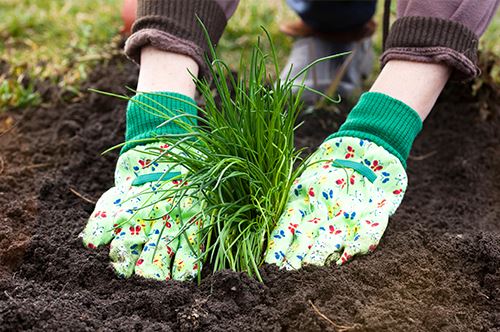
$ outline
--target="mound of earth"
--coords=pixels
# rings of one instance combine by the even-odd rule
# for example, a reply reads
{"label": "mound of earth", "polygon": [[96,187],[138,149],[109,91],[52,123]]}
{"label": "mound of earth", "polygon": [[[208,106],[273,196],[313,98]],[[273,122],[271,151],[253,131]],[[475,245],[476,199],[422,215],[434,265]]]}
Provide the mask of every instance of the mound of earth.
{"label": "mound of earth", "polygon": [[[117,152],[100,156],[102,151],[123,141],[125,106],[123,101],[96,94],[86,94],[80,101],[2,114],[0,120],[2,130],[0,143],[0,331],[89,330],[208,331],[500,331],[500,113],[497,92],[479,93],[473,97],[469,86],[451,86],[438,102],[416,142],[408,163],[409,189],[401,206],[393,218],[379,247],[374,254],[361,257],[342,267],[310,267],[294,272],[279,271],[270,265],[262,268],[263,284],[240,273],[226,271],[206,276],[201,283],[158,282],[136,278],[121,280],[116,278],[108,263],[107,249],[92,251],[84,249],[78,236],[93,208],[93,203],[112,184]],[[135,86],[136,68],[120,57],[98,68],[87,83],[88,87],[122,93],[117,87]],[[302,116],[305,123],[297,134],[298,145],[315,147],[336,128],[338,120],[346,116],[324,111]]]}

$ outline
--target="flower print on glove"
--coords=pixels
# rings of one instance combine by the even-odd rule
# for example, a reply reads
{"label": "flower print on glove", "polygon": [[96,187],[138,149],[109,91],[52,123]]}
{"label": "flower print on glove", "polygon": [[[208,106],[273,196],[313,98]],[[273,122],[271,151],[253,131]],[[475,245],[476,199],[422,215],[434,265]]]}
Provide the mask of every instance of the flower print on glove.
{"label": "flower print on glove", "polygon": [[375,250],[386,228],[389,218],[401,203],[407,183],[406,173],[399,159],[381,147],[367,140],[351,137],[338,137],[326,140],[308,160],[309,166],[295,182],[291,189],[285,210],[270,238],[265,261],[289,269],[297,269],[305,264],[324,265],[334,260],[339,265],[348,261],[354,256]]}
{"label": "flower print on glove", "polygon": [[156,142],[126,151],[119,158],[115,173],[115,185],[101,196],[81,235],[86,246],[91,248],[110,243],[110,258],[114,269],[120,277],[129,277],[134,273],[142,277],[163,280],[173,279],[180,280],[190,279],[198,274],[201,264],[198,260],[199,254],[202,247],[197,235],[202,222],[199,218],[200,207],[197,200],[187,195],[181,198],[169,197],[169,188],[181,185],[182,169],[173,169],[172,164],[160,159],[156,161],[154,151],[167,152],[168,146]]}

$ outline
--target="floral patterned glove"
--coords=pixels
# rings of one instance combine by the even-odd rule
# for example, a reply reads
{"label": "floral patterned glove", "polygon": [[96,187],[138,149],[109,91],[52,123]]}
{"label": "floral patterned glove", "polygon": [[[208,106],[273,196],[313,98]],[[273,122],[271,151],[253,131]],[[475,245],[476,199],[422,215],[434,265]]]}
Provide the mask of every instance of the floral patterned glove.
{"label": "floral patterned glove", "polygon": [[364,254],[375,249],[381,238],[387,225],[389,216],[393,214],[402,200],[407,183],[406,173],[399,159],[374,143],[362,139],[349,137],[331,139],[322,144],[309,160],[311,164],[295,182],[292,188],[285,213],[281,218],[272,236],[266,258],[267,262],[290,268],[299,268],[304,264],[323,265],[331,260],[340,264],[344,263],[357,254]]}
{"label": "floral patterned glove", "polygon": [[172,278],[178,280],[190,279],[197,274],[200,264],[197,259],[200,245],[196,234],[201,221],[195,219],[200,210],[198,203],[190,197],[185,197],[176,199],[168,196],[168,189],[181,183],[182,169],[173,169],[168,162],[155,162],[151,160],[151,147],[164,151],[168,146],[156,143],[137,147],[122,154],[118,161],[115,173],[115,186],[104,193],[97,203],[95,209],[82,233],[83,243],[90,248],[110,243],[110,256],[114,268],[118,275],[128,277],[135,273],[143,277],[164,280]]}
{"label": "floral patterned glove", "polygon": [[420,118],[414,110],[400,101],[379,93],[365,93],[338,132],[329,137],[310,158],[309,165],[291,188],[286,208],[270,238],[265,261],[289,269],[297,269],[305,264],[324,265],[335,260],[339,265],[348,261],[354,256],[375,250],[387,226],[389,217],[394,213],[401,202],[407,185],[405,162],[414,139],[420,130],[422,125]]}
{"label": "floral patterned glove", "polygon": [[[195,101],[184,95],[168,92],[155,93],[139,93],[129,101],[127,112],[126,143],[117,164],[115,174],[115,186],[102,195],[81,235],[86,246],[91,248],[110,243],[110,257],[114,268],[119,276],[128,277],[134,273],[143,277],[164,280],[170,279],[185,280],[194,277],[200,270],[201,264],[198,260],[201,245],[197,235],[202,222],[196,218],[200,211],[199,201],[192,197],[176,197],[168,190],[180,184],[184,169],[175,169],[168,161],[168,149],[174,149],[159,143],[139,144],[150,141],[152,137],[165,134],[184,134],[197,123],[193,116],[197,114]],[[178,118],[178,122],[165,121],[174,117]],[[159,152],[163,154],[161,159],[155,159]]]}

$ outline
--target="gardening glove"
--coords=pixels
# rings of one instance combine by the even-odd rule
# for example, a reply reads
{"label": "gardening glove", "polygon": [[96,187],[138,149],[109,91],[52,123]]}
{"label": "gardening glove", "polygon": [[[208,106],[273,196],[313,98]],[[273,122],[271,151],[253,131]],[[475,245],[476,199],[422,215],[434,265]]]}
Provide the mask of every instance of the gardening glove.
{"label": "gardening glove", "polygon": [[330,136],[309,159],[307,168],[292,186],[285,210],[269,240],[266,261],[288,269],[297,269],[305,264],[324,265],[334,260],[339,266],[358,254],[364,254],[375,250],[387,226],[389,217],[394,213],[400,204],[407,186],[406,162],[413,140],[421,129],[422,123],[417,113],[407,105],[386,95],[378,93],[365,93],[338,132]]}
{"label": "gardening glove", "polygon": [[[157,126],[166,120],[152,113],[155,108],[161,108],[171,116],[173,112],[195,114],[196,110],[183,102],[182,99],[194,104],[191,99],[181,95],[169,93],[156,94],[139,94],[130,100],[127,112],[127,143],[118,160],[115,173],[115,186],[104,193],[97,203],[94,211],[81,235],[86,246],[92,249],[110,242],[110,258],[114,269],[120,277],[129,277],[134,273],[143,277],[164,280],[170,279],[183,280],[194,278],[201,266],[198,260],[200,247],[198,236],[198,230],[201,225],[199,218],[200,206],[196,199],[187,195],[180,197],[172,197],[168,190],[175,186],[182,185],[182,177],[187,171],[168,162],[168,153],[176,148],[157,142],[138,146],[137,141],[163,133],[182,133],[182,128],[172,123],[162,127]],[[158,153],[164,154],[162,158],[157,158]]]}

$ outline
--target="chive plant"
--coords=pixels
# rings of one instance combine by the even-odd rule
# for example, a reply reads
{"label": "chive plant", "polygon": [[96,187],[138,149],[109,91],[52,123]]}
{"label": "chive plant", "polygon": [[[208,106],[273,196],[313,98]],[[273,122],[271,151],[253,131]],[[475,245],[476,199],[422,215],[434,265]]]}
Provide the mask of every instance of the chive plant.
{"label": "chive plant", "polygon": [[[267,69],[270,62],[275,66],[276,73],[279,73],[278,62],[271,43],[271,56],[265,53],[258,42],[247,59],[243,57],[237,77],[233,76],[228,66],[218,56],[214,48],[210,47],[211,59],[209,68],[215,92],[208,80],[195,79],[196,85],[205,102],[204,108],[199,110],[198,127],[193,139],[177,145],[182,153],[174,156],[175,162],[189,170],[185,180],[187,185],[179,189],[201,198],[203,226],[199,237],[205,245],[204,260],[208,260],[214,272],[223,269],[243,271],[260,279],[258,268],[262,265],[268,238],[285,206],[289,190],[301,167],[294,169],[294,164],[301,165],[300,152],[294,146],[294,131],[298,114],[301,108],[300,91],[296,94],[292,93],[292,80],[278,81],[273,85],[269,84],[271,76]],[[158,137],[159,141],[174,145],[177,137]]]}
{"label": "chive plant", "polygon": [[[144,141],[165,143],[176,149],[168,149],[168,155],[158,149],[147,150],[156,161],[172,163],[171,169],[182,167],[188,171],[180,180],[184,184],[170,188],[163,184],[156,191],[163,191],[163,197],[192,197],[202,206],[201,213],[183,225],[177,236],[186,236],[184,230],[195,220],[202,220],[197,233],[198,241],[204,244],[204,250],[192,247],[200,261],[209,264],[214,272],[224,269],[244,271],[260,280],[259,267],[264,263],[264,255],[270,235],[284,209],[292,183],[308,164],[300,158],[301,151],[294,147],[294,133],[298,116],[302,107],[301,96],[305,88],[311,90],[330,100],[330,98],[301,84],[293,91],[296,80],[317,62],[347,54],[343,53],[316,60],[292,78],[290,72],[284,80],[278,78],[270,85],[274,73],[268,71],[268,66],[274,69],[276,77],[280,72],[275,47],[268,32],[264,29],[269,44],[270,52],[266,53],[258,40],[248,58],[242,56],[237,77],[233,76],[229,67],[218,55],[213,46],[209,44],[210,55],[206,57],[213,85],[206,79],[193,78],[205,104],[203,108],[193,105],[198,111],[197,126],[187,125],[188,121],[179,121],[188,115],[169,116],[170,110],[159,104],[155,107],[144,104],[140,105],[144,110],[165,118],[164,125],[173,121],[186,129],[187,134],[176,134],[160,135]],[[148,207],[155,202],[147,202]]]}

